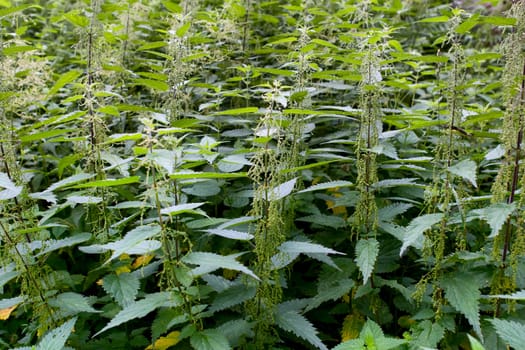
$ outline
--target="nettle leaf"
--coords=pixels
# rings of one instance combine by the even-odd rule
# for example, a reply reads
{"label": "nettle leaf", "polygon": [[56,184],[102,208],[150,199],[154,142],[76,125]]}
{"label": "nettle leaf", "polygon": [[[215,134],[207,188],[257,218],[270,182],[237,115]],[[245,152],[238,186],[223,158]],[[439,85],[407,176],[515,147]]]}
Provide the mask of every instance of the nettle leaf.
{"label": "nettle leaf", "polygon": [[406,343],[407,341],[403,339],[389,338],[391,337],[385,337],[383,332],[380,326],[372,320],[368,319],[361,331],[359,338],[363,340],[368,349],[372,349],[372,348],[384,350],[388,350],[396,348]]}
{"label": "nettle leaf", "polygon": [[332,182],[328,182],[314,185],[307,188],[298,192],[298,193],[302,193],[320,190],[334,189],[335,188],[348,187],[353,185],[353,183],[349,181],[330,181]]}
{"label": "nettle leaf", "polygon": [[82,251],[89,254],[95,254],[104,252],[108,250],[113,250],[114,252],[105,264],[109,263],[112,260],[125,253],[130,254],[143,254],[159,248],[158,242],[154,241],[148,241],[148,239],[160,233],[161,229],[159,225],[146,225],[144,226],[140,226],[128,232],[124,237],[124,238],[118,241],[100,245],[83,246],[78,248]]}
{"label": "nettle leaf", "polygon": [[493,298],[498,298],[512,300],[525,300],[525,290],[522,290],[518,291],[509,295],[491,295],[488,297]]}
{"label": "nettle leaf", "polygon": [[444,290],[446,299],[455,309],[463,314],[480,337],[482,336],[480,321],[480,311],[479,300],[481,296],[478,277],[472,273],[460,272],[445,275],[440,281],[440,285]]}
{"label": "nettle leaf", "polygon": [[230,350],[231,348],[226,337],[219,331],[215,329],[206,329],[199,332],[193,333],[189,340],[191,344],[195,350]]}
{"label": "nettle leaf", "polygon": [[525,324],[507,320],[497,319],[490,320],[496,331],[496,332],[503,341],[515,349],[525,349],[525,337],[523,336],[525,333]]}
{"label": "nettle leaf", "polygon": [[290,194],[293,190],[295,186],[297,179],[298,178],[293,178],[295,179],[290,180],[279,185],[273,188],[268,191],[267,198],[262,198],[271,201],[276,200],[280,200],[284,198]]}
{"label": "nettle leaf", "polygon": [[43,249],[35,256],[40,256],[56,250],[64,248],[71,247],[77,244],[82,243],[92,238],[92,234],[83,232],[85,233],[80,233],[73,236],[69,237],[59,240],[48,240],[43,243]]}
{"label": "nettle leaf", "polygon": [[207,233],[231,239],[240,240],[250,240],[254,238],[255,237],[251,234],[234,230],[222,229],[209,229],[204,231],[207,232]]}
{"label": "nettle leaf", "polygon": [[328,350],[328,348],[323,344],[321,340],[317,335],[318,331],[304,316],[300,314],[296,311],[291,310],[284,312],[277,312],[275,315],[275,319],[276,325],[280,328],[293,334],[300,338],[305,340],[319,349]]}
{"label": "nettle leaf", "polygon": [[194,210],[195,209],[205,204],[206,203],[202,202],[200,203],[189,203],[181,204],[161,209],[161,214],[174,215],[178,215],[178,214],[190,212],[191,213],[201,213]]}
{"label": "nettle leaf", "polygon": [[252,324],[244,319],[239,319],[226,322],[216,329],[227,338],[229,342],[234,348],[238,348],[243,337],[245,335],[249,337],[253,337],[254,333],[252,330]]}
{"label": "nettle leaf", "polygon": [[0,192],[0,200],[5,200],[13,198],[17,196],[21,193],[23,187],[21,186],[16,186],[16,184],[10,179],[8,175],[4,173],[0,173],[0,187],[4,188],[4,190]]}
{"label": "nettle leaf", "polygon": [[412,246],[421,250],[423,246],[423,233],[430,228],[435,224],[442,220],[444,214],[438,213],[433,214],[428,214],[417,217],[411,221],[409,225],[405,228],[402,241],[403,243],[400,252],[400,256],[402,256],[408,247]]}
{"label": "nettle leaf", "polygon": [[161,306],[167,306],[176,307],[182,303],[182,299],[180,296],[167,292],[158,292],[160,293],[147,294],[144,299],[134,302],[125,307],[104,327],[93,336],[95,337],[107,330],[134,319],[143,317]]}
{"label": "nettle leaf", "polygon": [[107,275],[103,278],[103,282],[102,287],[108,294],[112,296],[117,303],[123,307],[128,306],[133,303],[138,293],[140,286],[139,278],[135,275],[130,273],[121,273],[119,274],[111,274]]}
{"label": "nettle leaf", "polygon": [[487,238],[495,238],[509,217],[516,209],[515,203],[496,203],[487,207],[479,209],[472,210],[468,215],[473,215],[488,222],[488,223],[491,228],[491,235]]}
{"label": "nettle leaf", "polygon": [[77,318],[72,318],[59,327],[48,332],[42,339],[38,345],[36,349],[39,350],[53,350],[62,349],[71,333],[76,322]]}
{"label": "nettle leaf", "polygon": [[448,171],[455,175],[456,175],[470,182],[473,186],[477,188],[476,177],[477,163],[469,159],[466,159],[448,168]]}
{"label": "nettle leaf", "polygon": [[71,292],[66,292],[58,295],[54,297],[48,301],[49,305],[54,307],[59,308],[67,314],[73,315],[82,312],[96,313],[101,312],[95,309],[90,305],[92,304],[86,296],[77,293]]}
{"label": "nettle leaf", "polygon": [[49,90],[48,95],[48,96],[52,95],[56,93],[63,87],[68,84],[72,82],[82,75],[82,71],[78,70],[68,70],[68,71],[60,76],[53,87]]}
{"label": "nettle leaf", "polygon": [[379,253],[379,242],[373,238],[367,239],[360,239],[357,243],[355,248],[356,256],[355,261],[359,269],[363,275],[363,284],[366,284],[372,273]]}
{"label": "nettle leaf", "polygon": [[1,267],[0,268],[0,290],[6,284],[14,278],[19,276],[21,274],[20,272],[16,270],[16,264],[12,263],[5,266]]}
{"label": "nettle leaf", "polygon": [[286,241],[279,246],[277,249],[284,253],[298,254],[303,253],[313,253],[334,254],[340,254],[344,255],[344,253],[339,252],[321,245],[313,243],[297,241]]}
{"label": "nettle leaf", "polygon": [[193,275],[201,275],[209,273],[221,268],[233,270],[242,272],[258,280],[259,279],[252,271],[242,264],[235,260],[239,256],[244,253],[241,253],[224,256],[213,253],[201,252],[191,252],[181,260],[186,263],[200,266],[192,270]]}
{"label": "nettle leaf", "polygon": [[473,349],[471,350],[485,350],[485,349],[481,343],[475,338],[469,334],[467,334],[471,348]]}
{"label": "nettle leaf", "polygon": [[225,290],[220,292],[215,298],[209,310],[211,312],[215,312],[227,309],[235,305],[238,305],[248,300],[252,299],[255,295],[256,291],[255,287],[251,286],[247,286],[243,284],[237,284]]}

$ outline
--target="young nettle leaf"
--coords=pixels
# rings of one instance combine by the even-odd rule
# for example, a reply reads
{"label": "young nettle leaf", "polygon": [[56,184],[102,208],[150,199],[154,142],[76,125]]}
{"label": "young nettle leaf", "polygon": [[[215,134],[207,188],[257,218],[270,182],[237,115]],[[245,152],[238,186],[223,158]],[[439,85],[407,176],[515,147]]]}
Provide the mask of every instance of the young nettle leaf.
{"label": "young nettle leaf", "polygon": [[222,229],[209,229],[204,231],[207,232],[207,233],[231,239],[240,240],[249,240],[253,239],[254,236],[251,234],[234,230]]}
{"label": "young nettle leaf", "polygon": [[156,293],[148,294],[143,299],[133,302],[125,307],[112,318],[110,322],[94,335],[94,338],[107,330],[134,319],[143,317],[161,306],[167,306],[174,307],[178,306],[182,303],[182,299],[180,296],[167,292],[160,292]]}
{"label": "young nettle leaf", "polygon": [[472,210],[469,214],[479,218],[487,221],[491,229],[491,233],[488,238],[495,238],[498,234],[510,215],[512,215],[516,209],[515,203],[496,203],[487,207],[479,209]]}
{"label": "young nettle leaf", "polygon": [[328,350],[328,349],[317,335],[318,331],[306,318],[297,311],[291,310],[284,312],[279,312],[275,313],[275,321],[277,326],[282,329],[291,333],[292,333],[298,337],[307,341],[318,349],[324,350]]}
{"label": "young nettle leaf", "polygon": [[113,253],[105,264],[125,253],[128,254],[145,254],[160,248],[160,242],[148,240],[148,239],[155,236],[160,233],[161,229],[159,225],[146,225],[144,226],[140,226],[128,232],[122,240],[101,245],[95,244],[95,245],[79,247],[80,250],[89,254],[96,254],[104,252],[108,250],[113,250]]}
{"label": "young nettle leaf", "polygon": [[471,272],[455,272],[444,276],[440,281],[440,285],[445,292],[445,298],[455,309],[464,315],[479,337],[482,338],[480,319],[480,311],[479,300],[481,296],[479,281],[479,277]]}
{"label": "young nettle leaf", "polygon": [[475,338],[469,334],[467,334],[471,348],[473,349],[471,350],[485,350],[485,349],[481,343]]}
{"label": "young nettle leaf", "polygon": [[475,162],[471,160],[466,159],[448,168],[448,171],[455,175],[459,176],[464,179],[468,181],[475,187],[477,187],[476,176],[476,172],[477,166]]}
{"label": "young nettle leaf", "polygon": [[181,204],[161,209],[161,214],[166,215],[177,215],[183,213],[193,213],[202,214],[202,212],[194,210],[195,209],[205,204],[206,203],[202,202],[200,203],[189,203]]}
{"label": "young nettle leaf", "polygon": [[488,297],[493,298],[497,298],[513,300],[525,300],[525,290],[521,290],[514,293],[507,295],[491,295]]}
{"label": "young nettle leaf", "polygon": [[434,214],[428,214],[417,217],[411,221],[409,225],[405,229],[403,233],[402,246],[400,252],[400,256],[402,256],[408,247],[412,246],[419,249],[423,248],[423,233],[434,225],[442,220],[444,214],[438,213]]}
{"label": "young nettle leaf", "polygon": [[215,329],[205,329],[205,330],[193,333],[190,338],[190,342],[195,350],[230,350],[231,348],[226,337],[222,333]]}
{"label": "young nettle leaf", "polygon": [[221,268],[233,270],[242,272],[258,280],[259,279],[252,271],[242,264],[235,260],[236,258],[245,253],[241,253],[224,256],[212,253],[202,252],[191,252],[182,259],[185,263],[200,266],[192,270],[193,275],[201,275],[209,273]]}
{"label": "young nettle leaf", "polygon": [[75,315],[81,312],[95,313],[102,312],[97,310],[92,307],[92,302],[86,297],[80,294],[72,292],[66,292],[58,295],[49,300],[49,305],[60,309],[67,315]]}
{"label": "young nettle leaf", "polygon": [[49,90],[48,95],[49,96],[50,96],[56,93],[63,87],[68,84],[72,82],[82,75],[82,71],[76,70],[69,70],[69,71],[61,75],[58,79],[53,87]]}
{"label": "young nettle leaf", "polygon": [[118,274],[109,274],[104,277],[102,281],[102,286],[105,291],[112,296],[119,305],[123,307],[127,307],[133,303],[138,293],[140,285],[139,279],[136,275],[129,273],[122,273]]}
{"label": "young nettle leaf", "polygon": [[16,184],[10,179],[8,175],[4,173],[0,173],[0,188],[4,188],[4,190],[0,191],[0,200],[5,200],[13,198],[19,195],[21,192],[23,188],[22,186],[16,186]]}
{"label": "young nettle leaf", "polygon": [[48,332],[42,339],[37,346],[35,350],[55,350],[63,348],[75,325],[77,318],[72,318],[59,327]]}
{"label": "young nettle leaf", "polygon": [[379,253],[379,243],[376,239],[372,238],[366,239],[361,239],[357,242],[355,250],[356,254],[356,258],[355,261],[357,265],[363,276],[363,284],[366,284],[372,273]]}
{"label": "young nettle leaf", "polygon": [[219,311],[227,309],[235,305],[238,305],[251,299],[255,296],[256,291],[255,287],[251,286],[247,286],[242,284],[237,284],[219,293],[215,299],[210,307],[209,311],[213,313]]}
{"label": "young nettle leaf", "polygon": [[298,193],[302,193],[314,191],[321,190],[333,189],[343,187],[348,187],[353,185],[353,183],[349,181],[332,181],[330,182],[313,185],[303,190],[296,192]]}
{"label": "young nettle leaf", "polygon": [[505,320],[501,319],[492,319],[490,321],[495,328],[496,332],[503,341],[512,347],[516,350],[521,349],[525,349],[525,324],[514,321]]}
{"label": "young nettle leaf", "polygon": [[336,251],[330,248],[325,247],[321,245],[313,243],[297,241],[287,241],[283,243],[277,248],[282,252],[294,254],[295,253],[311,253],[334,254],[340,254],[344,255],[344,253]]}
{"label": "young nettle leaf", "polygon": [[293,190],[294,189],[297,178],[293,178],[295,179],[290,180],[279,185],[269,190],[267,194],[267,197],[262,199],[271,201],[278,200],[280,200],[288,196]]}

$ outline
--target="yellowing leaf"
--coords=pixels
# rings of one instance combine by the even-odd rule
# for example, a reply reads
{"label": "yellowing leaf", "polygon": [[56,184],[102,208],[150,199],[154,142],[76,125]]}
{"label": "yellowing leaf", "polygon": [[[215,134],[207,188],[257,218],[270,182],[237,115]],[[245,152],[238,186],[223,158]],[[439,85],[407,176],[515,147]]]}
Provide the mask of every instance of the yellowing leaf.
{"label": "yellowing leaf", "polygon": [[146,265],[151,261],[154,256],[155,255],[151,255],[145,254],[147,255],[138,256],[140,257],[136,258],[132,265],[132,269],[136,269],[142,267]]}
{"label": "yellowing leaf", "polygon": [[115,272],[118,276],[119,275],[122,273],[129,272],[131,272],[131,270],[129,266],[122,266],[118,267],[115,271]]}
{"label": "yellowing leaf", "polygon": [[180,332],[178,331],[173,331],[164,337],[160,337],[160,338],[156,340],[154,344],[148,346],[145,350],[165,350],[178,343],[179,341]]}
{"label": "yellowing leaf", "polygon": [[10,307],[3,309],[0,310],[0,320],[7,320],[10,316],[11,313],[15,310],[18,305],[19,304],[17,304]]}
{"label": "yellowing leaf", "polygon": [[360,314],[355,312],[346,316],[343,322],[343,327],[341,331],[341,338],[342,342],[358,338],[361,330],[365,322],[364,317]]}

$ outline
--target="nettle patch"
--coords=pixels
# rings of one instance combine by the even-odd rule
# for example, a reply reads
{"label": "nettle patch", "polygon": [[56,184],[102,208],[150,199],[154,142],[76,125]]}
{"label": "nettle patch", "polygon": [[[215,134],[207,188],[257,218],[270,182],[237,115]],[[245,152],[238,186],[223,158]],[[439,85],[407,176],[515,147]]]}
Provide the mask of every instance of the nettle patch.
{"label": "nettle patch", "polygon": [[525,106],[525,2],[356,1],[142,0],[42,1],[0,0],[0,349],[334,349],[524,349],[525,249],[523,142]]}

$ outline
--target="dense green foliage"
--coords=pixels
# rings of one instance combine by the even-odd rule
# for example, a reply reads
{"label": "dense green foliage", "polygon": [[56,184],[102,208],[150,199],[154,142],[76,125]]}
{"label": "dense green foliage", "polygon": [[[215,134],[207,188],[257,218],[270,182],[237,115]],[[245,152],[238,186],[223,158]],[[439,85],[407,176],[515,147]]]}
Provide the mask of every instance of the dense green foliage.
{"label": "dense green foliage", "polygon": [[525,196],[523,133],[525,125],[525,1],[503,2],[408,0],[293,0],[289,1],[217,0],[60,0],[48,1],[0,0],[0,349],[50,349],[354,349],[525,349]]}

